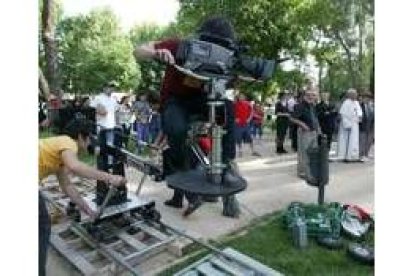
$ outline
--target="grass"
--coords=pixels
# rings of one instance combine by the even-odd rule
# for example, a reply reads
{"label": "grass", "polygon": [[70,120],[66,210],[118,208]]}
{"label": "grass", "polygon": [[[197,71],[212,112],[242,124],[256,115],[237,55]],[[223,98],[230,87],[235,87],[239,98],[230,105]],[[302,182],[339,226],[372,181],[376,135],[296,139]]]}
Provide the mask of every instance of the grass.
{"label": "grass", "polygon": [[[299,275],[314,276],[334,275],[345,276],[356,275],[360,276],[367,275],[374,275],[374,267],[359,263],[348,257],[345,248],[338,251],[329,250],[319,246],[314,240],[310,240],[308,248],[303,251],[296,249],[293,244],[289,231],[284,228],[280,214],[276,214],[269,218],[264,219],[260,223],[256,223],[248,228],[243,235],[235,235],[226,237],[222,243],[223,245],[232,247],[260,262],[286,275]],[[163,272],[158,276],[164,276],[171,275],[194,262],[209,253],[204,251],[199,251],[186,261]],[[372,232],[368,236],[368,243],[374,244],[374,236]],[[350,240],[346,240],[347,245]]]}

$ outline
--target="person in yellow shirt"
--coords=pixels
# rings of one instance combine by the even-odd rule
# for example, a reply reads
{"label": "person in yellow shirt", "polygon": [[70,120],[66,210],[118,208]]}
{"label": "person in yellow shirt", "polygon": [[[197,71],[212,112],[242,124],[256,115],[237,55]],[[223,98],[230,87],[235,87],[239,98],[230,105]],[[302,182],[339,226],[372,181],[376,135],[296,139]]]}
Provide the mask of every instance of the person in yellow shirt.
{"label": "person in yellow shirt", "polygon": [[[78,151],[88,152],[88,148],[91,144],[91,138],[95,125],[86,119],[73,119],[66,128],[63,135],[39,140],[39,182],[50,175],[56,175],[59,185],[64,193],[68,195],[72,202],[76,204],[80,210],[88,215],[93,219],[97,217],[97,213],[91,209],[87,203],[72,184],[69,177],[69,173],[90,179],[102,181],[115,186],[126,185],[126,179],[122,176],[110,174],[96,169],[80,161],[77,156]],[[39,191],[39,275],[45,275],[47,255],[47,250],[50,233],[50,219],[46,208],[45,201]]]}

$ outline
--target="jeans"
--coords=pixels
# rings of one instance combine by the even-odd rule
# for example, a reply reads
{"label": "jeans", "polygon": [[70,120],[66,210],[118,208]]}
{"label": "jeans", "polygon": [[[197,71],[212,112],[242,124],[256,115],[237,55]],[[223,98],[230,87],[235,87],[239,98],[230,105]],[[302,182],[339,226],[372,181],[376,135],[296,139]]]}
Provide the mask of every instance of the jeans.
{"label": "jeans", "polygon": [[262,137],[263,133],[262,125],[257,125],[253,124],[252,127],[252,135],[255,139],[258,136],[260,138]]}
{"label": "jeans", "polygon": [[161,129],[161,115],[157,113],[155,114],[153,114],[151,121],[150,120],[149,124],[150,142],[153,143],[157,137]]}
{"label": "jeans", "polygon": [[46,275],[46,271],[47,253],[51,229],[50,219],[48,213],[44,199],[39,191],[39,276],[43,276]]}
{"label": "jeans", "polygon": [[123,134],[122,140],[125,148],[127,147],[129,139],[129,136],[131,132],[131,128],[130,124],[122,124],[122,136]]}
{"label": "jeans", "polygon": [[[105,144],[111,145],[115,144],[114,143],[114,129],[103,129],[99,131],[98,138],[98,143],[101,148],[105,148]],[[112,165],[113,161],[113,156],[103,155],[100,154],[97,159],[98,167],[99,169],[107,171],[103,168],[108,168],[108,166]]]}
{"label": "jeans", "polygon": [[236,141],[237,145],[241,146],[243,142],[250,143],[248,144],[252,143],[252,139],[249,125],[244,125],[246,126],[236,126],[235,131]]}
{"label": "jeans", "polygon": [[137,147],[138,153],[142,153],[143,149],[144,151],[144,146],[139,143],[140,142],[150,143],[150,138],[149,125],[147,124],[142,124],[137,122],[136,126],[137,140]]}

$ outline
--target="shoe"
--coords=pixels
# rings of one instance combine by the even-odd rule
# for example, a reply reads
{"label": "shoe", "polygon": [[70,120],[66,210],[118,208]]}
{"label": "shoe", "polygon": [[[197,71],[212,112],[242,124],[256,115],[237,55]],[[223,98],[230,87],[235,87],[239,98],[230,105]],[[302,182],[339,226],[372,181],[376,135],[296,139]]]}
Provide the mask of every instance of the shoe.
{"label": "shoe", "polygon": [[178,202],[172,199],[166,201],[165,200],[164,205],[174,208],[177,208],[178,209],[183,207],[182,202]]}
{"label": "shoe", "polygon": [[261,157],[261,154],[255,151],[253,153],[252,151],[252,156]]}
{"label": "shoe", "polygon": [[165,174],[156,174],[154,177],[154,182],[161,182],[165,180]]}
{"label": "shoe", "polygon": [[186,217],[187,217],[197,210],[202,204],[202,201],[200,200],[195,201],[197,202],[191,203],[190,203],[185,211],[184,210],[183,216]]}
{"label": "shoe", "polygon": [[342,161],[345,163],[357,163],[362,161],[359,159],[346,159]]}

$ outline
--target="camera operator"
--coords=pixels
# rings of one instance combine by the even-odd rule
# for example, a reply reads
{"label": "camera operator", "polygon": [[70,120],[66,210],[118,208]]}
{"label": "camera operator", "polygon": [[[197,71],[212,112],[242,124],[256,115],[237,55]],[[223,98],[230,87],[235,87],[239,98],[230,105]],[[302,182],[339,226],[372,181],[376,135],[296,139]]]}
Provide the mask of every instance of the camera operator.
{"label": "camera operator", "polygon": [[[208,115],[207,94],[203,89],[203,83],[196,79],[185,75],[177,70],[174,66],[178,47],[183,40],[177,39],[169,39],[161,41],[152,41],[137,47],[134,53],[137,59],[154,59],[168,64],[162,84],[161,93],[161,109],[162,131],[167,137],[170,148],[165,157],[171,162],[163,162],[171,165],[164,169],[167,175],[179,171],[188,170],[196,164],[191,164],[190,151],[186,145],[187,131],[191,122],[191,118],[198,117],[196,118],[208,121]],[[228,164],[235,158],[234,117],[234,109],[232,103],[226,99],[223,110],[221,110],[221,116],[225,118],[224,127],[227,132],[223,137],[223,163]],[[212,17],[203,23],[197,32],[201,40],[208,40],[200,34],[209,34],[234,41],[235,37],[233,26],[225,19],[220,17]],[[202,204],[199,196],[188,193],[184,193],[189,203],[189,207],[184,213],[184,217],[195,211]],[[177,208],[182,208],[183,193],[176,190],[172,199],[165,202],[166,205]],[[224,181],[230,178],[237,173],[229,165],[224,174]],[[212,43],[221,44],[216,41],[207,41]]]}

